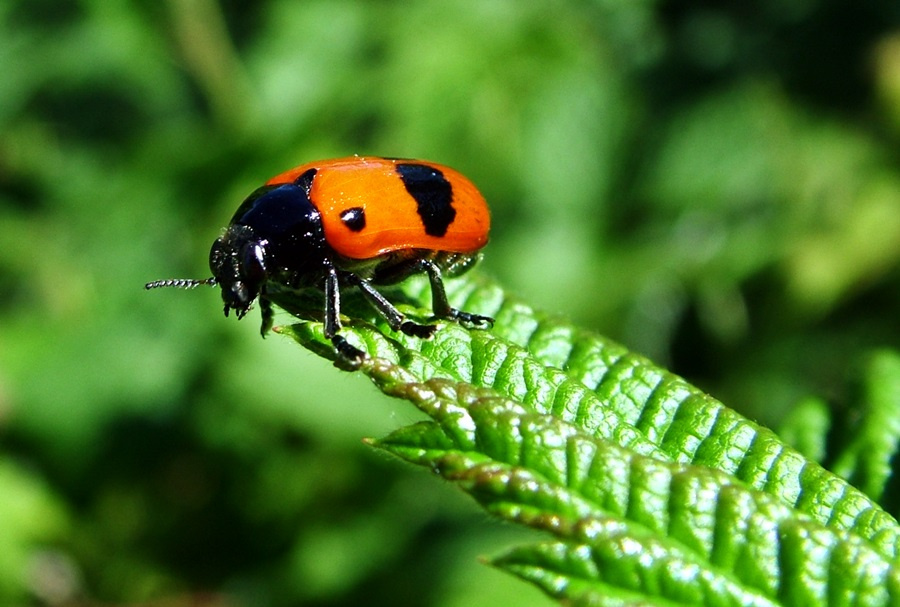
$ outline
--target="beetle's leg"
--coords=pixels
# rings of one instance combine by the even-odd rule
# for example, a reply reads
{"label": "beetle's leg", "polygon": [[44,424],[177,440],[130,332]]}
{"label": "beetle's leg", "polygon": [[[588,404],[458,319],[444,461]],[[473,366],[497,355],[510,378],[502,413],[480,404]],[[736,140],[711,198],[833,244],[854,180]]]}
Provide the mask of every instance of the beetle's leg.
{"label": "beetle's leg", "polygon": [[340,297],[338,276],[335,268],[329,264],[326,271],[325,282],[325,308],[324,331],[325,337],[330,339],[338,355],[345,360],[356,365],[366,357],[365,353],[350,344],[344,337],[339,334],[341,327],[340,318]]}
{"label": "beetle's leg", "polygon": [[494,319],[490,317],[471,313],[459,310],[450,306],[444,286],[440,268],[430,260],[420,260],[417,265],[428,274],[432,295],[432,306],[434,314],[438,318],[455,320],[466,327],[475,328],[489,328],[494,324]]}
{"label": "beetle's leg", "polygon": [[402,332],[408,335],[421,338],[430,338],[436,329],[434,325],[424,325],[406,320],[403,314],[388,300],[367,281],[349,272],[345,279],[357,286],[367,300],[385,319],[393,330]]}

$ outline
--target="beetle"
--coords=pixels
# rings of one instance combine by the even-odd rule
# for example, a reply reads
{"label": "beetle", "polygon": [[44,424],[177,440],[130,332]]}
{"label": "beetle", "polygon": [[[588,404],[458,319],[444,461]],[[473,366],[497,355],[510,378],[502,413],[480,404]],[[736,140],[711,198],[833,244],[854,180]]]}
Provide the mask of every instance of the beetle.
{"label": "beetle", "polygon": [[226,318],[232,309],[240,320],[258,299],[262,317],[261,335],[265,336],[272,326],[273,304],[297,314],[299,297],[313,290],[324,294],[324,333],[341,359],[357,365],[366,355],[340,335],[341,288],[356,288],[393,329],[418,338],[430,338],[437,327],[408,320],[376,287],[397,283],[414,274],[426,273],[430,283],[434,316],[474,328],[490,328],[494,319],[450,307],[442,277],[459,275],[474,265],[488,240],[490,215],[487,204],[473,183],[454,169],[428,161],[362,156],[309,162],[273,177],[243,200],[223,234],[211,246],[209,263],[213,276],[206,279],[167,279],[146,283],[146,290],[164,287],[191,288],[201,285],[220,286]]}

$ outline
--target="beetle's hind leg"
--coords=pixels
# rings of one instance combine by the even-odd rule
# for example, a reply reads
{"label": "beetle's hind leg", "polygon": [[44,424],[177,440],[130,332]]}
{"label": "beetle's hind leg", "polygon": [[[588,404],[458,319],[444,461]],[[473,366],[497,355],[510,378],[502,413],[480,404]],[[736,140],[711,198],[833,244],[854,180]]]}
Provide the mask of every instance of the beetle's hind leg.
{"label": "beetle's hind leg", "polygon": [[366,299],[385,319],[393,330],[412,336],[426,339],[431,337],[437,328],[433,325],[425,325],[406,320],[405,316],[385,297],[367,281],[349,272],[346,276],[346,280],[358,287]]}
{"label": "beetle's hind leg", "polygon": [[[494,322],[493,318],[463,311],[450,306],[446,293],[440,267],[433,261],[426,259],[418,259],[393,267],[389,272],[378,277],[378,282],[393,283],[413,274],[424,272],[428,275],[432,296],[432,307],[435,318],[452,320],[468,328],[490,328]],[[344,278],[358,287],[369,302],[387,321],[393,330],[397,330],[409,335],[428,339],[436,330],[435,325],[425,325],[406,320],[401,312],[367,281],[352,273],[347,273]]]}
{"label": "beetle's hind leg", "polygon": [[484,329],[492,327],[495,320],[490,317],[467,312],[451,307],[447,297],[440,268],[432,261],[423,259],[418,261],[419,268],[427,273],[431,287],[433,312],[437,318],[454,320],[468,328],[479,328]]}

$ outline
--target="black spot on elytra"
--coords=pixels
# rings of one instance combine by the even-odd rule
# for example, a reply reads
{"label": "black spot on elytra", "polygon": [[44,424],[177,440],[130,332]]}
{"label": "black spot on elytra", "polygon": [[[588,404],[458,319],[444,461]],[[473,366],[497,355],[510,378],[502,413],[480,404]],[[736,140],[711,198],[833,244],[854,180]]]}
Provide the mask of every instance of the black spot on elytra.
{"label": "black spot on elytra", "polygon": [[457,212],[452,206],[453,195],[451,184],[446,179],[440,170],[427,165],[417,164],[397,163],[395,167],[407,191],[417,201],[417,210],[425,229],[426,234],[438,237],[444,236],[455,218]]}
{"label": "black spot on elytra", "polygon": [[340,214],[341,221],[352,231],[359,232],[365,228],[366,224],[365,210],[361,207],[353,207],[344,210]]}

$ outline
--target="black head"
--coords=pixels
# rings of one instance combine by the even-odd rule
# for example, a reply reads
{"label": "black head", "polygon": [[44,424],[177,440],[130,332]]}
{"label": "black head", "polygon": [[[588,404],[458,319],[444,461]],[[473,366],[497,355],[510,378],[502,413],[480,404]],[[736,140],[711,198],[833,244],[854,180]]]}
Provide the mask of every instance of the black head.
{"label": "black head", "polygon": [[224,304],[224,312],[227,317],[230,310],[234,309],[238,318],[242,318],[249,310],[252,304],[260,293],[266,278],[266,264],[265,243],[253,235],[252,230],[244,226],[231,225],[213,244],[210,251],[209,262],[213,276],[206,279],[171,279],[155,281],[145,285],[146,289],[169,287],[190,289],[201,285],[220,286]]}
{"label": "black head", "polygon": [[223,300],[225,317],[233,308],[239,320],[245,315],[261,292],[267,277],[267,269],[266,241],[257,237],[251,228],[241,225],[230,225],[224,234],[213,243],[210,251],[209,262],[213,277],[201,280],[189,279],[173,279],[154,281],[145,285],[146,290],[163,287],[192,288],[202,285],[220,286]]}
{"label": "black head", "polygon": [[225,317],[232,308],[239,319],[245,315],[261,292],[267,277],[266,241],[258,237],[250,227],[242,225],[230,225],[224,234],[213,243],[210,252],[209,262],[215,281],[221,288]]}
{"label": "black head", "polygon": [[232,308],[240,319],[247,313],[256,299],[265,292],[266,284],[271,282],[290,288],[314,285],[320,280],[329,249],[326,243],[319,213],[309,199],[309,184],[314,174],[301,176],[295,183],[260,187],[242,203],[223,235],[214,242],[210,251],[209,262],[213,277],[204,280],[178,279],[155,281],[146,285],[147,289],[166,287],[192,288],[201,285],[220,286],[226,317]]}

